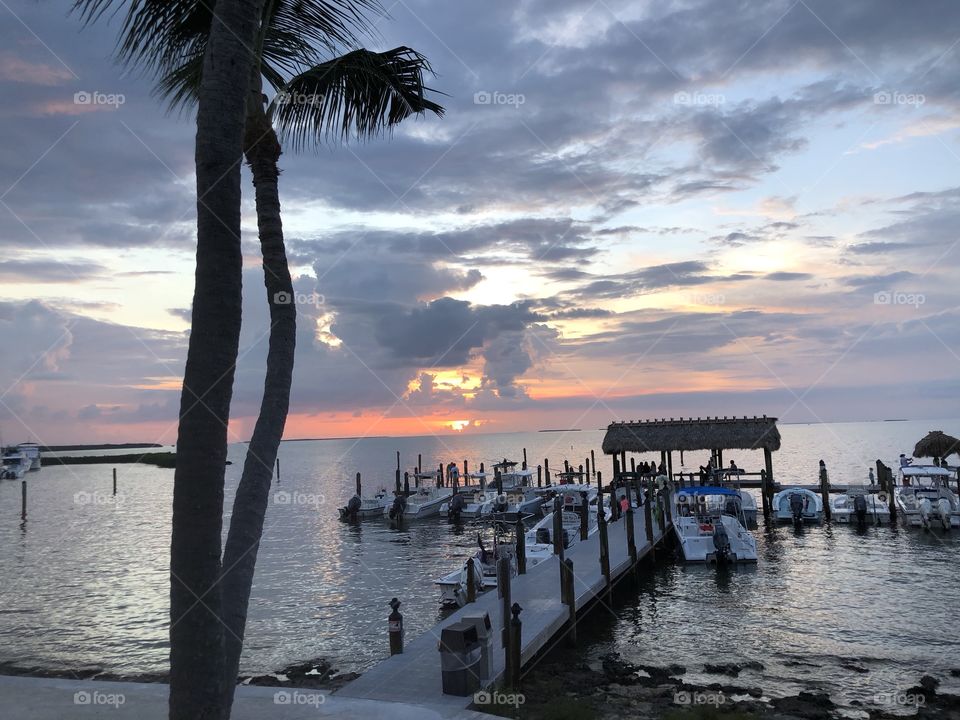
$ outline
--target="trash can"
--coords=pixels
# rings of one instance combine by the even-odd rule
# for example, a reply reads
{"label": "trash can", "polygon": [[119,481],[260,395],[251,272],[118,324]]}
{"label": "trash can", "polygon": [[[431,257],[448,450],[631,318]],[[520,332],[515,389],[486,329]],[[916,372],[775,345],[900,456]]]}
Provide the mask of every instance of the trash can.
{"label": "trash can", "polygon": [[480,645],[480,660],[478,668],[478,676],[481,687],[485,687],[493,680],[494,640],[489,614],[485,612],[463,614],[462,622],[473,624],[476,630],[478,641]]}
{"label": "trash can", "polygon": [[481,650],[475,625],[469,622],[459,621],[442,629],[438,648],[441,656],[442,689],[444,694],[463,696],[470,696],[480,688],[479,669]]}

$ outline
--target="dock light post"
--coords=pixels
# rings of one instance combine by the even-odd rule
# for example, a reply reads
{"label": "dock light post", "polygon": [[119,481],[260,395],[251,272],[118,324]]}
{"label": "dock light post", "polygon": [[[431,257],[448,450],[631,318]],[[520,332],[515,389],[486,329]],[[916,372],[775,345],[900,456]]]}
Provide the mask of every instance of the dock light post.
{"label": "dock light post", "polygon": [[401,603],[395,596],[389,603],[392,611],[388,617],[388,631],[391,656],[397,654],[401,654],[403,651],[404,631],[403,626],[403,617],[399,610]]}

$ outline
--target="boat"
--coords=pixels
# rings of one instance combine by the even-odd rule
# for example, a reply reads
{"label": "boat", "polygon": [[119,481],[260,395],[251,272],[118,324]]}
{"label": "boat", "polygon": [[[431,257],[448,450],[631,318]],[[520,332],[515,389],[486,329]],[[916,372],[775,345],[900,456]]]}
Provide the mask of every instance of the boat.
{"label": "boat", "polygon": [[741,501],[741,508],[743,512],[745,523],[745,527],[750,528],[754,528],[758,527],[757,516],[757,504],[754,495],[745,489],[738,489],[737,491]]}
{"label": "boat", "polygon": [[889,499],[886,493],[875,486],[858,486],[850,485],[845,493],[832,495],[830,499],[831,515],[833,521],[843,524],[856,524],[864,527],[867,523],[878,524],[889,522],[890,517],[889,506]]}
{"label": "boat", "polygon": [[675,495],[674,531],[680,545],[685,561],[717,564],[757,562],[756,540],[746,527],[740,491],[720,486],[702,486],[680,489]]}
{"label": "boat", "polygon": [[742,509],[745,521],[745,528],[757,528],[757,505],[755,497],[747,490],[740,488],[740,480],[743,473],[741,468],[718,468],[712,471],[713,485],[733,488],[740,497]]}
{"label": "boat", "polygon": [[[534,490],[539,497],[544,517],[526,532],[525,543],[529,565],[531,555],[546,551],[548,555],[552,553],[554,526],[554,500],[558,495],[561,499],[561,524],[563,535],[563,545],[565,549],[579,541],[581,536],[581,509],[586,501],[588,528],[588,538],[598,530],[597,511],[598,492],[595,486],[584,484],[574,484],[568,483]],[[606,516],[609,520],[609,511],[605,509]]]}
{"label": "boat", "polygon": [[42,466],[40,447],[37,443],[27,442],[25,443],[17,444],[17,449],[26,454],[30,461],[29,471],[39,471]]}
{"label": "boat", "polygon": [[903,514],[909,526],[929,528],[939,526],[946,530],[960,526],[960,503],[956,494],[951,491],[946,483],[956,475],[950,469],[932,465],[908,465],[899,469],[897,484],[894,491],[896,505]]}
{"label": "boat", "polygon": [[393,499],[388,493],[386,488],[380,488],[373,496],[364,497],[354,494],[345,507],[338,508],[339,520],[346,521],[363,520],[382,517],[385,511],[392,503]]}
{"label": "boat", "polygon": [[32,463],[30,458],[25,451],[14,448],[10,448],[4,452],[0,461],[0,478],[5,479],[22,479],[30,469]]}
{"label": "boat", "polygon": [[408,495],[396,494],[394,498],[383,510],[383,515],[390,520],[397,520],[401,515],[404,520],[425,518],[438,515],[443,504],[452,498],[452,488],[446,487],[419,487]]}
{"label": "boat", "polygon": [[772,501],[773,518],[779,522],[792,522],[798,527],[806,523],[821,523],[823,516],[823,504],[821,496],[807,488],[793,487],[788,487],[775,494]]}
{"label": "boat", "polygon": [[443,605],[463,607],[466,603],[469,572],[468,565],[473,564],[474,574],[474,586],[476,595],[497,587],[497,568],[499,560],[505,557],[509,559],[511,577],[517,576],[516,557],[516,541],[513,525],[492,521],[487,525],[492,531],[492,541],[489,549],[485,546],[482,531],[477,533],[478,550],[462,564],[460,568],[434,581],[440,588],[440,600]]}

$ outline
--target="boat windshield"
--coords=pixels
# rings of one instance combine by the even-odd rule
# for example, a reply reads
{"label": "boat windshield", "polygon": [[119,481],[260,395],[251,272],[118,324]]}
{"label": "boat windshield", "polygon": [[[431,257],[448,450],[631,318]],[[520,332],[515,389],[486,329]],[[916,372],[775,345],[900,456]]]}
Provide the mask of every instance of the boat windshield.
{"label": "boat windshield", "polygon": [[716,517],[723,515],[730,515],[734,517],[739,517],[741,510],[741,501],[737,496],[730,494],[698,494],[696,495],[681,495],[685,500],[680,502],[680,512],[681,516]]}

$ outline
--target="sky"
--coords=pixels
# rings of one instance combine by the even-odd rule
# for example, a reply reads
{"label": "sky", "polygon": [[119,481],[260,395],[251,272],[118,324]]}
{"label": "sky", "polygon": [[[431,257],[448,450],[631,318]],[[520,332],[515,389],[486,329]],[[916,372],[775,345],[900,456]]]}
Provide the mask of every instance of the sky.
{"label": "sky", "polygon": [[[492,1],[389,0],[363,45],[376,51],[406,45],[427,55],[436,74],[429,82],[446,115],[411,119],[380,139],[284,150],[280,187],[285,236],[297,292],[298,344],[287,438],[601,428],[616,419],[762,414],[793,422],[955,417],[960,363],[958,232],[960,225],[960,4],[944,1],[844,0]],[[174,442],[182,372],[189,338],[195,243],[194,119],[191,112],[170,112],[149,78],[113,60],[118,20],[84,28],[66,1],[1,0],[0,34],[0,431],[4,442]],[[249,173],[243,172],[244,319],[230,426],[231,440],[248,439],[259,408],[269,327]]]}

